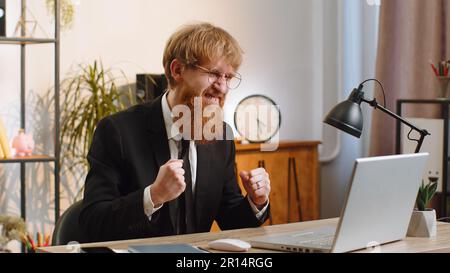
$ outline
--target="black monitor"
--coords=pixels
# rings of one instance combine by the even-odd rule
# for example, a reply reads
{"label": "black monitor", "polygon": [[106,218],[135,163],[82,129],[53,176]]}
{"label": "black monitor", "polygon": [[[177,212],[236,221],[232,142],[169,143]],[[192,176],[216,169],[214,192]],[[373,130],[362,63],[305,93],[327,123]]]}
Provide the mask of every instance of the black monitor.
{"label": "black monitor", "polygon": [[149,102],[156,98],[165,92],[167,86],[167,82],[166,78],[164,74],[136,74],[136,98],[138,103],[144,103]]}
{"label": "black monitor", "polygon": [[0,0],[0,36],[6,36],[6,1],[4,0]]}

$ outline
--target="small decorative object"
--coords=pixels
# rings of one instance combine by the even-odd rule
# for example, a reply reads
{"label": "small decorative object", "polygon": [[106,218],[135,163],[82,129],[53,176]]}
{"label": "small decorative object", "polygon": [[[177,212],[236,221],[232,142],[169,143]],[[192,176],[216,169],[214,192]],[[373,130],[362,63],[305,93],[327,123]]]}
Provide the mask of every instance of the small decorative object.
{"label": "small decorative object", "polygon": [[14,33],[13,37],[23,37],[32,38],[35,36],[36,30],[38,26],[37,20],[35,20],[33,16],[31,20],[25,20],[22,18],[19,19],[15,27]]}
{"label": "small decorative object", "polygon": [[[36,17],[30,9],[26,8],[25,9],[19,18],[16,24],[14,32],[13,37],[28,38],[35,38],[36,36],[41,37],[50,37],[46,31],[39,23]],[[36,32],[39,28],[39,32],[36,33]]]}
{"label": "small decorative object", "polygon": [[437,67],[433,64],[431,62],[431,66],[434,73],[437,79],[439,84],[438,95],[438,99],[447,99],[448,97],[448,89],[450,81],[450,74],[449,76],[450,68],[450,61],[442,61],[438,63]]}
{"label": "small decorative object", "polygon": [[[60,12],[61,10],[60,20],[61,28],[63,31],[71,29],[73,25],[74,20],[75,8],[76,5],[79,5],[79,0],[75,1],[71,0],[61,0],[60,3]],[[52,15],[52,19],[55,12],[55,0],[46,0],[47,9],[50,15]]]}
{"label": "small decorative object", "polygon": [[269,141],[279,132],[281,121],[281,115],[279,108],[273,100],[263,95],[252,95],[240,101],[235,111],[234,120],[235,126],[240,135],[246,140],[251,143],[264,143]]}
{"label": "small decorative object", "polygon": [[13,140],[12,146],[16,151],[16,155],[19,156],[30,156],[32,153],[34,149],[35,144],[33,138],[31,134],[25,134],[24,129],[20,129],[18,134]]}
{"label": "small decorative object", "polygon": [[0,215],[0,252],[11,252],[6,246],[10,241],[15,240],[22,240],[26,233],[25,223],[23,219],[18,217],[8,216],[4,215]]}
{"label": "small decorative object", "polygon": [[412,214],[407,233],[407,236],[414,237],[431,237],[436,236],[437,227],[436,212],[434,209],[427,208],[428,204],[432,199],[436,192],[438,182],[434,179],[430,179],[430,182],[426,185],[424,185],[423,181],[418,193],[416,201],[417,209],[414,209]]}

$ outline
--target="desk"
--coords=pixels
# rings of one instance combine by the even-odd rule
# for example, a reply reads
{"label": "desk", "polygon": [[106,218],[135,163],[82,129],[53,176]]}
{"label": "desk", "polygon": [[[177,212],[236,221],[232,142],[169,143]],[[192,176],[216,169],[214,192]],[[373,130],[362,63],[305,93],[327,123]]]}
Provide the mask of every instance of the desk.
{"label": "desk", "polygon": [[[303,222],[278,225],[265,226],[257,228],[253,228],[225,231],[163,237],[152,238],[110,242],[83,244],[80,246],[107,246],[116,249],[127,249],[128,245],[143,244],[182,243],[186,243],[202,247],[209,250],[207,245],[209,241],[224,238],[239,238],[247,241],[254,237],[265,235],[270,235],[293,231],[318,227],[337,225],[338,218]],[[438,222],[437,231],[437,236],[434,238],[413,238],[409,237],[401,241],[383,245],[380,248],[381,252],[450,252],[450,224],[446,223]],[[71,251],[65,246],[56,246],[54,247],[47,247],[38,249],[38,252],[65,253]],[[269,250],[253,248],[249,251],[255,253],[262,252],[266,253],[271,252],[278,252]],[[356,252],[368,252],[365,249]],[[220,251],[211,251],[215,253]]]}

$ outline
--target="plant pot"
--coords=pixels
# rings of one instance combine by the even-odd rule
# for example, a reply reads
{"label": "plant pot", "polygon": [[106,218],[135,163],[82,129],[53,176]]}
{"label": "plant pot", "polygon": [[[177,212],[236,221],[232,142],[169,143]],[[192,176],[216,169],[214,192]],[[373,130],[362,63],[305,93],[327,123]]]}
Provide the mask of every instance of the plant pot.
{"label": "plant pot", "polygon": [[433,209],[428,209],[424,211],[419,211],[415,209],[412,214],[407,233],[407,236],[412,237],[432,237],[436,236],[437,228],[436,211]]}

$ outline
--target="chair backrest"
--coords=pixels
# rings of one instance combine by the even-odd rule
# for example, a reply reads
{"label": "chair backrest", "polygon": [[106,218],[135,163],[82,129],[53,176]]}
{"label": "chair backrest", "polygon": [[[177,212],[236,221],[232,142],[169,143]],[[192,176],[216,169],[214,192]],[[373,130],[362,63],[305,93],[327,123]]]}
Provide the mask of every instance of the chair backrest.
{"label": "chair backrest", "polygon": [[52,245],[65,245],[72,241],[80,242],[81,238],[80,230],[78,221],[82,206],[82,200],[76,202],[69,207],[60,217],[57,222],[54,229],[52,237]]}

